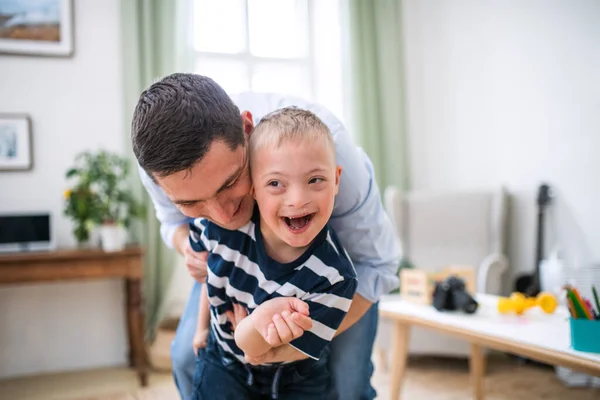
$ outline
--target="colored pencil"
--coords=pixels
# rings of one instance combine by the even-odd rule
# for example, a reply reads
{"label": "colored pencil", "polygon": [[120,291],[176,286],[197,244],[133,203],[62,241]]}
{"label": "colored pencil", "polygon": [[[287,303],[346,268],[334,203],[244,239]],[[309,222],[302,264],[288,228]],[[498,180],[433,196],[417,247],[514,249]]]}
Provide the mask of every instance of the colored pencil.
{"label": "colored pencil", "polygon": [[575,319],[583,318],[587,319],[587,315],[583,308],[582,307],[581,303],[578,302],[577,298],[573,289],[567,289],[567,294],[575,310]]}
{"label": "colored pencil", "polygon": [[572,318],[577,319],[577,314],[576,312],[573,304],[570,297],[567,296],[567,305]]}
{"label": "colored pencil", "polygon": [[600,314],[600,301],[598,295],[598,294],[594,285],[592,285],[592,291],[596,306],[596,309],[599,316]]}
{"label": "colored pencil", "polygon": [[593,320],[593,316],[590,313],[590,312],[585,305],[585,304],[582,298],[577,289],[578,288],[572,288],[572,291],[576,298],[578,304],[575,306],[579,305],[579,306],[583,312],[583,317],[587,318],[589,320]]}

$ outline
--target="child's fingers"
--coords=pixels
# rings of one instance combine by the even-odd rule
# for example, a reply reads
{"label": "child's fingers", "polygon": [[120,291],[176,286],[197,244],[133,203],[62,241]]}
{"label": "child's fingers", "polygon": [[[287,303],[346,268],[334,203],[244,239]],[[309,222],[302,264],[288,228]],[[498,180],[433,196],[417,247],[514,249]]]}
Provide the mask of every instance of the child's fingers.
{"label": "child's fingers", "polygon": [[229,321],[232,325],[233,330],[235,330],[237,325],[237,322],[236,317],[235,317],[233,312],[229,310],[228,309],[225,313]]}
{"label": "child's fingers", "polygon": [[268,344],[275,347],[281,345],[282,343],[280,339],[274,324],[272,322],[268,327],[267,331],[267,335],[266,340]]}
{"label": "child's fingers", "polygon": [[233,305],[234,311],[233,309],[233,314],[235,318],[236,323],[235,321],[236,327],[246,316],[247,318],[248,314],[246,308],[241,305],[237,303]]}
{"label": "child's fingers", "polygon": [[292,308],[292,310],[294,310],[300,313],[301,314],[308,316],[309,314],[309,307],[307,303],[297,298],[290,298],[290,304]]}
{"label": "child's fingers", "polygon": [[282,343],[289,343],[293,339],[293,335],[290,329],[285,321],[278,313],[273,316],[273,322],[274,324],[280,339],[281,339]]}
{"label": "child's fingers", "polygon": [[247,317],[248,313],[246,309],[246,308],[241,305],[236,303],[235,305],[234,303],[234,313],[239,323],[243,318]]}
{"label": "child's fingers", "polygon": [[292,333],[293,338],[291,340],[296,339],[303,335],[304,331],[304,330],[293,321],[292,316],[293,315],[286,311],[282,313],[282,316],[286,322]]}
{"label": "child's fingers", "polygon": [[305,331],[308,330],[312,329],[313,324],[311,318],[307,316],[303,315],[299,313],[293,313],[291,316],[292,321]]}

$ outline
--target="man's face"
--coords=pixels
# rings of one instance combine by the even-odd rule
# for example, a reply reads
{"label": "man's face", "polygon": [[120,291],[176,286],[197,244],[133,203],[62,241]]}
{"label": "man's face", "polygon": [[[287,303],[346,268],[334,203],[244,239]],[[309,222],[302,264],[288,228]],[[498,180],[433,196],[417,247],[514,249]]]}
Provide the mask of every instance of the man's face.
{"label": "man's face", "polygon": [[341,167],[336,167],[334,154],[330,146],[322,141],[298,142],[288,140],[278,146],[269,146],[261,149],[253,156],[252,169],[252,177],[254,185],[254,194],[260,210],[262,223],[261,230],[271,244],[284,244],[294,247],[308,246],[329,220],[333,209],[335,196],[338,191]]}
{"label": "man's face", "polygon": [[251,184],[248,165],[247,146],[243,145],[232,151],[227,144],[219,140],[215,140],[202,160],[190,170],[180,171],[162,178],[156,177],[157,182],[171,200],[185,216],[194,218],[201,217],[206,218],[226,229],[235,230],[249,222],[253,212],[254,200],[251,194]]}

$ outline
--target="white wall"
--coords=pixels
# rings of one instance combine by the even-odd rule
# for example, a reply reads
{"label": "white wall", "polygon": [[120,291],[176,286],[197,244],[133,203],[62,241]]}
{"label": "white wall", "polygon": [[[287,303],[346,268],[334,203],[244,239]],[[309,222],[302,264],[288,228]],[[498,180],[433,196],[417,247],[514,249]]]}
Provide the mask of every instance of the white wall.
{"label": "white wall", "polygon": [[[77,0],[75,12],[75,56],[67,59],[11,56],[0,56],[0,112],[28,113],[33,121],[34,168],[31,172],[0,173],[0,212],[13,211],[48,210],[53,213],[59,247],[74,246],[70,222],[62,216],[62,194],[66,187],[64,174],[79,151],[101,147],[115,151],[123,151],[126,143],[121,89],[120,14],[120,0]],[[125,364],[127,357],[123,287],[120,281],[97,281],[0,287],[0,377],[101,366]]]}
{"label": "white wall", "polygon": [[540,182],[546,179],[557,191],[557,200],[551,212],[549,248],[557,239],[567,251],[571,262],[600,261],[600,154],[600,2],[592,0],[477,1],[473,0],[434,1],[430,0],[404,0],[404,20],[407,78],[408,117],[412,181],[416,190],[466,189],[505,184],[514,196],[510,222],[509,253],[514,271],[533,270],[535,238],[535,195]]}

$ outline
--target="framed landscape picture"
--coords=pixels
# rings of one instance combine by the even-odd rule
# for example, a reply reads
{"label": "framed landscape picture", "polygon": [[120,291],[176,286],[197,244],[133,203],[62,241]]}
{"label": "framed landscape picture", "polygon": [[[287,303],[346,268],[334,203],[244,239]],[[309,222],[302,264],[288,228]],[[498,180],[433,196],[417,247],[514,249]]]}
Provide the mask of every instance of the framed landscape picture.
{"label": "framed landscape picture", "polygon": [[29,116],[20,114],[0,114],[0,171],[7,171],[30,170],[33,164],[32,155],[32,146],[31,123]]}
{"label": "framed landscape picture", "polygon": [[74,50],[73,19],[73,0],[0,0],[0,53],[45,56],[71,56]]}

